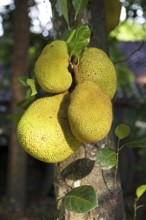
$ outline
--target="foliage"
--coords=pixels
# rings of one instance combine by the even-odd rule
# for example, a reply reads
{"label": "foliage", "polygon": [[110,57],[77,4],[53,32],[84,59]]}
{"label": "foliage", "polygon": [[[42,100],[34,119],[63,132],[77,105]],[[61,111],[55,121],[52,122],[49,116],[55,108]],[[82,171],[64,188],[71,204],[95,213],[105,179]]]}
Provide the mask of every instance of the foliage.
{"label": "foliage", "polygon": [[96,157],[96,165],[102,169],[103,170],[107,170],[113,168],[115,165],[116,167],[117,161],[117,154],[112,150],[106,147],[100,149],[99,150]]}
{"label": "foliage", "polygon": [[92,186],[85,185],[83,186],[77,187],[73,189],[69,192],[67,193],[63,199],[63,203],[66,209],[67,209],[73,212],[80,213],[88,212],[97,207],[98,206],[97,199],[95,191]]}
{"label": "foliage", "polygon": [[18,104],[25,109],[27,108],[32,101],[34,101],[36,94],[38,93],[36,87],[36,82],[34,78],[29,78],[24,76],[19,78],[19,82],[24,86],[28,88],[27,89],[24,100],[23,100]]}
{"label": "foliage", "polygon": [[137,209],[141,207],[137,207],[137,203],[142,195],[146,192],[146,185],[142,185],[140,186],[136,189],[136,196],[134,204],[134,216],[133,220],[136,220],[137,213]]}
{"label": "foliage", "polygon": [[76,29],[73,29],[69,36],[68,37],[67,41],[66,41],[69,47],[69,49],[70,57],[75,56],[79,56],[81,53],[83,49],[84,48],[89,44],[90,38],[91,33],[89,27],[86,25],[82,26],[80,26]]}
{"label": "foliage", "polygon": [[128,19],[123,22],[121,22],[119,26],[114,30],[110,33],[110,37],[117,39],[119,41],[137,41],[146,40],[146,24],[142,25],[137,23],[133,20],[128,20]]}
{"label": "foliage", "polygon": [[[72,0],[72,3],[75,11],[75,15],[74,20],[76,20],[79,12],[85,9],[86,6],[88,2],[88,0],[78,0],[80,1],[76,0]],[[68,7],[67,0],[61,0],[61,4],[62,12],[67,24],[68,24],[69,29],[70,27],[69,22],[68,11]]]}
{"label": "foliage", "polygon": [[[99,167],[100,169],[105,170],[112,169],[110,168],[116,167],[115,176],[116,177],[118,167],[119,159],[119,154],[123,147],[128,146],[139,147],[139,144],[144,144],[145,148],[146,138],[141,138],[126,142],[124,144],[120,144],[121,140],[125,139],[126,138],[130,135],[130,128],[128,125],[124,124],[120,124],[116,127],[115,131],[115,135],[116,135],[118,139],[117,144],[117,152],[115,152],[107,147],[104,147],[98,150],[96,157],[95,165]],[[79,213],[80,212],[88,212],[90,209],[90,205],[93,209],[94,206],[97,207],[97,200],[96,195],[93,188],[92,189],[92,194],[90,191],[90,186],[82,186],[71,190],[71,191],[64,196],[63,201],[65,208],[71,211]],[[137,196],[135,200],[134,207],[134,214],[136,218],[136,205],[139,199],[146,190],[146,185],[144,185],[137,188],[136,193]],[[88,193],[95,195],[92,197],[91,195],[90,200],[91,198],[90,203],[92,200],[92,206],[89,202]]]}
{"label": "foliage", "polygon": [[127,95],[136,95],[134,94],[133,93],[133,86],[136,80],[134,75],[131,70],[130,70],[126,64],[126,61],[120,62],[121,60],[125,60],[124,59],[121,52],[119,47],[119,43],[120,43],[115,37],[109,36],[109,51],[110,57],[115,65],[117,76],[118,87],[117,88],[117,93],[120,92]]}
{"label": "foliage", "polygon": [[119,138],[119,140],[126,138],[128,135],[129,137],[130,131],[130,130],[129,126],[128,126],[124,124],[120,124],[120,125],[116,127],[115,131],[115,135]]}

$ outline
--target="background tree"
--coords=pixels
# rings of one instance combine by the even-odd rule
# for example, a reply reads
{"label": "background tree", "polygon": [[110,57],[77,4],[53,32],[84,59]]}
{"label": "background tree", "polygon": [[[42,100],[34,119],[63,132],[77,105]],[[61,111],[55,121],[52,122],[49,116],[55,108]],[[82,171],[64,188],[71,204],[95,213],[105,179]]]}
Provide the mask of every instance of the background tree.
{"label": "background tree", "polygon": [[[14,18],[13,23],[14,21],[14,40],[15,42],[13,55],[12,72],[11,88],[12,88],[11,111],[12,116],[19,116],[22,112],[18,106],[18,103],[24,99],[24,90],[20,84],[18,80],[20,76],[25,76],[28,72],[28,59],[29,37],[29,30],[28,7],[28,0],[20,1],[22,0],[16,0],[15,3]],[[14,199],[17,205],[22,206],[24,205],[26,193],[26,154],[20,146],[19,146],[16,135],[16,122],[12,123],[11,132],[10,144],[9,151],[8,168],[7,185],[7,194],[8,198]]]}

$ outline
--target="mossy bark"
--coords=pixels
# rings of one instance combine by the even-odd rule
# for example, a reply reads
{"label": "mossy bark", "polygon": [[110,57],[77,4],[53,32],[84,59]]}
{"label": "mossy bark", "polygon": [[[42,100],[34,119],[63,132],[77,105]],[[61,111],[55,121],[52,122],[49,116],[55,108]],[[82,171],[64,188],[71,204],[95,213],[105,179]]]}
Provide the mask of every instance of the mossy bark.
{"label": "mossy bark", "polygon": [[[78,214],[71,212],[67,211],[62,205],[60,200],[58,200],[59,219],[68,220],[124,220],[125,216],[122,192],[120,182],[118,176],[115,180],[115,168],[105,171],[103,171],[94,165],[95,158],[98,150],[103,145],[115,150],[115,146],[113,136],[113,131],[111,130],[110,134],[101,142],[96,144],[92,144],[84,145],[73,155],[66,160],[61,163],[57,164],[55,168],[55,180],[54,182],[57,194],[57,199],[61,198],[69,191],[73,188],[78,186],[85,185],[92,185],[97,193],[99,205],[97,208],[90,212],[85,214]],[[104,10],[104,6],[103,1],[99,0],[90,0],[87,8],[80,16],[80,21],[83,22],[88,23],[92,31],[90,46],[94,46],[102,49],[107,52],[108,49],[107,44],[107,38],[105,20]],[[64,19],[58,16],[58,14],[54,5],[55,1],[52,0],[53,19],[56,23],[54,27],[56,30],[57,20],[59,19],[59,28],[61,28],[58,33],[64,30]],[[69,13],[71,17],[71,15],[73,10],[71,8]],[[60,25],[61,20],[63,25]]]}

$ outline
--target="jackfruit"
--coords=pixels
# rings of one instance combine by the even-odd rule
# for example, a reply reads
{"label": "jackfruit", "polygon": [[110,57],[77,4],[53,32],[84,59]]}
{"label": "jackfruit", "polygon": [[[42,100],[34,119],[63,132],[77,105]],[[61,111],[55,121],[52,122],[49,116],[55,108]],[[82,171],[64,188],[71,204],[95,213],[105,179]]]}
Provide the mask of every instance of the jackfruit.
{"label": "jackfruit", "polygon": [[101,140],[107,135],[110,130],[112,122],[112,105],[111,101],[107,95],[99,88],[95,82],[89,81],[82,81],[84,82],[78,84],[73,91],[70,98],[70,103],[68,109],[68,118],[72,133],[76,138],[78,140],[84,143],[93,143],[97,142]]}
{"label": "jackfruit", "polygon": [[71,155],[75,151],[79,148],[80,142],[75,139],[71,132],[67,117],[67,110],[69,102],[69,94],[62,93],[54,96],[40,98],[32,103],[25,112],[20,120],[18,124],[17,130],[17,134],[18,140],[26,152],[35,158],[42,161],[50,163],[56,163],[64,160]]}
{"label": "jackfruit", "polygon": [[60,40],[56,40],[47,45],[42,51],[35,64],[34,70],[36,77],[36,78],[39,84],[43,90],[52,93],[61,93],[67,91],[71,85],[72,81],[72,77],[69,71],[68,70],[69,62],[69,58],[67,45],[64,41]]}
{"label": "jackfruit", "polygon": [[109,57],[107,56],[105,52],[100,49],[96,48],[87,48],[83,53],[81,59],[80,57],[79,69],[81,81],[86,80],[90,80],[96,82],[101,89],[112,99],[115,93],[117,85],[117,81],[116,72],[113,64]]}
{"label": "jackfruit", "polygon": [[105,8],[105,13],[106,25],[108,34],[110,32],[119,24],[121,11],[122,4],[121,4],[120,0],[104,0]]}

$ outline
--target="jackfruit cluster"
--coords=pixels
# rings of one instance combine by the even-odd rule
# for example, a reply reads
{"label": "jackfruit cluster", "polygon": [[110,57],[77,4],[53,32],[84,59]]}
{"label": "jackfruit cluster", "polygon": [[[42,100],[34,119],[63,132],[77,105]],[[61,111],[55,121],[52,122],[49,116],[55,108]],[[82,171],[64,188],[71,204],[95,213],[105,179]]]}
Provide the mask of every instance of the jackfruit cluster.
{"label": "jackfruit cluster", "polygon": [[[69,62],[70,64],[68,49],[66,42],[57,39],[45,47],[36,62],[34,70],[38,83],[43,90],[50,93],[49,95],[38,99],[33,102],[23,114],[17,126],[17,136],[21,145],[27,153],[39,160],[50,163],[55,163],[63,161],[76,151],[78,150],[82,143],[92,143],[100,141],[107,136],[112,124],[112,104],[111,100],[115,93],[116,87],[116,75],[114,67],[108,56],[103,51],[96,48],[89,48],[84,51],[77,66],[78,71],[81,81],[77,83],[72,92],[70,90],[73,80],[72,75],[69,71]],[[74,75],[77,73],[74,70]]]}

